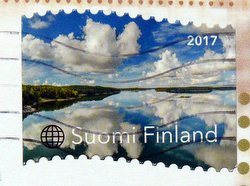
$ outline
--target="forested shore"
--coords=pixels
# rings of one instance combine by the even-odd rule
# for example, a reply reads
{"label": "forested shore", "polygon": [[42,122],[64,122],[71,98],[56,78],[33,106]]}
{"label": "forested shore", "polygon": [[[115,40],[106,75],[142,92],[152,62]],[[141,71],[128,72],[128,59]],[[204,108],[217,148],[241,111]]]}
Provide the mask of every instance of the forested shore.
{"label": "forested shore", "polygon": [[32,105],[41,102],[47,102],[52,100],[57,101],[64,100],[77,99],[81,98],[85,96],[89,96],[108,95],[118,93],[120,92],[120,90],[115,88],[106,87],[94,86],[81,86],[75,85],[67,86],[63,86],[41,85],[23,85],[22,87],[23,101],[23,105]]}

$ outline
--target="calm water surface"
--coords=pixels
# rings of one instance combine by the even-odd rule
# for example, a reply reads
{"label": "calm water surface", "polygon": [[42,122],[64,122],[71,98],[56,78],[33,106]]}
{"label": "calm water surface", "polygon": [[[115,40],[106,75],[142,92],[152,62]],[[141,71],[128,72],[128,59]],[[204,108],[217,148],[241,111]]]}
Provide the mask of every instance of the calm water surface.
{"label": "calm water surface", "polygon": [[181,143],[171,143],[167,141],[164,143],[157,143],[154,137],[150,138],[146,145],[143,141],[143,135],[140,133],[135,136],[135,143],[119,143],[119,140],[105,144],[96,143],[87,145],[84,141],[81,145],[73,145],[72,140],[76,139],[71,133],[71,128],[62,125],[45,118],[37,116],[37,114],[51,118],[75,127],[80,127],[91,131],[112,133],[113,132],[128,132],[141,131],[146,126],[160,126],[165,125],[165,127],[161,127],[161,131],[171,131],[174,135],[175,125],[178,125],[179,133],[184,130],[190,132],[198,130],[204,133],[214,129],[215,123],[218,128],[218,137],[231,137],[236,135],[236,115],[227,111],[235,111],[235,91],[214,91],[210,93],[198,94],[176,94],[164,92],[157,92],[152,89],[147,91],[132,92],[126,91],[101,99],[89,101],[81,101],[67,104],[57,103],[57,107],[48,106],[46,110],[27,116],[23,122],[24,138],[30,138],[39,140],[41,130],[47,125],[55,124],[59,126],[64,130],[66,138],[60,149],[54,150],[45,148],[41,145],[29,142],[24,142],[24,162],[29,159],[33,159],[37,160],[41,157],[52,158],[55,154],[64,157],[68,154],[78,157],[79,155],[84,154],[91,158],[94,155],[98,155],[102,158],[107,156],[111,156],[115,158],[124,157],[129,160],[137,157],[141,161],[149,160],[154,163],[163,162],[167,165],[174,163],[181,167],[185,165],[189,165],[193,168],[200,166],[206,169],[212,166],[219,169],[225,166],[230,169],[234,168],[236,161],[236,146],[234,141],[226,140],[220,140],[216,143],[192,143],[188,145],[178,146]]}

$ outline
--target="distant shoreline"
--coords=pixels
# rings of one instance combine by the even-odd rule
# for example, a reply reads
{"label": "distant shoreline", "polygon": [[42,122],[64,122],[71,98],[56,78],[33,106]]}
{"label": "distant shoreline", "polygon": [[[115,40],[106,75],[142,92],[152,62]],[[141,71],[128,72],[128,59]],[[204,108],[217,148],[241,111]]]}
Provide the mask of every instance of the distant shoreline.
{"label": "distant shoreline", "polygon": [[126,91],[140,91],[149,90],[164,91],[168,91],[176,89],[183,90],[183,89],[190,90],[200,90],[204,89],[217,90],[236,90],[236,86],[196,86],[176,87],[153,87],[145,88],[137,87],[119,88],[111,87],[99,86],[95,86],[77,85],[64,85],[60,86],[50,85],[21,85],[23,86],[40,87],[46,87],[63,88],[72,88],[77,87],[77,88],[81,87],[84,88],[86,87],[94,89],[97,88],[102,88],[108,90]]}
{"label": "distant shoreline", "polygon": [[180,93],[178,94],[185,93],[195,94],[202,93],[208,93],[213,91],[217,91],[236,90],[236,86],[203,86],[197,87],[199,86],[177,87],[168,87],[146,88],[133,87],[131,88],[118,88],[108,87],[94,86],[76,85],[64,86],[42,85],[23,85],[23,105],[33,105],[36,103],[41,103],[59,101],[67,101],[84,98],[86,96],[96,96],[111,95],[119,93],[123,91],[137,91],[156,90],[154,91],[159,92]]}
{"label": "distant shoreline", "polygon": [[123,91],[139,91],[154,90],[157,92],[165,92],[183,94],[181,93],[192,94],[209,93],[213,91],[217,91],[236,90],[236,87],[231,86],[223,87],[206,86],[202,87],[170,87],[148,88],[115,88],[111,87],[91,86],[74,85],[68,86],[39,85],[23,85],[23,113],[24,117],[33,113],[38,112],[42,110],[47,110],[57,108],[63,108],[67,106],[71,105],[76,102],[81,101],[101,100],[109,96],[119,93]]}

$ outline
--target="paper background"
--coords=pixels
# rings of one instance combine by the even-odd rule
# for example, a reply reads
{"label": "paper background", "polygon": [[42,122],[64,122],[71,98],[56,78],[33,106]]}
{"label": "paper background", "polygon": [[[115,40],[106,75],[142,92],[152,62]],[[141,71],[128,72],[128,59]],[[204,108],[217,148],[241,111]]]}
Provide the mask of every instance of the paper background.
{"label": "paper background", "polygon": [[[69,156],[65,161],[56,156],[51,162],[42,157],[39,163],[35,163],[31,161],[25,166],[22,165],[22,140],[0,140],[0,185],[97,185],[200,185],[219,186],[250,185],[250,173],[241,177],[235,168],[235,172],[230,172],[226,169],[217,172],[212,168],[205,172],[200,167],[194,171],[190,171],[189,167],[178,169],[174,164],[167,169],[163,165],[153,166],[149,161],[142,165],[136,160],[129,163],[122,159],[115,163],[112,158],[108,158],[103,161],[96,157],[89,161],[83,156],[76,160]],[[184,24],[191,20],[197,26],[204,22],[210,27],[214,25],[219,24],[222,28],[231,23],[236,29],[237,51],[236,50],[237,62],[237,92],[250,92],[250,76],[246,76],[250,73],[250,20],[249,1],[234,1],[234,7],[229,7],[229,1],[224,1],[227,6],[222,7],[216,6],[211,8],[207,1],[204,6],[200,7],[197,0],[191,8],[186,2],[183,7],[176,3],[171,6],[166,5],[168,1],[164,1],[165,6],[157,4],[149,6],[148,2],[138,6],[138,2],[131,5],[127,3],[120,5],[115,0],[113,5],[105,4],[101,5],[94,1],[90,4],[84,2],[81,6],[75,2],[69,4],[65,2],[59,4],[55,2],[48,4],[44,2],[36,5],[33,0],[29,3],[9,1],[8,4],[1,0],[0,5],[0,31],[17,31],[21,34],[21,15],[32,16],[33,12],[39,12],[42,16],[48,10],[52,9],[55,13],[60,9],[64,8],[66,12],[76,9],[82,13],[85,9],[91,9],[93,13],[100,9],[105,10],[106,13],[116,10],[118,15],[122,15],[127,12],[132,18],[140,14],[146,19],[153,15],[158,21],[163,18],[167,18],[171,21],[180,20]],[[21,89],[21,35],[10,34],[6,33],[0,33],[0,58],[17,58],[20,60],[0,60],[0,111],[16,111],[20,113],[0,114],[0,137],[14,137],[22,139]],[[238,126],[237,132],[238,140],[242,138],[250,139],[250,128],[241,130]],[[250,163],[250,149],[246,152],[238,152],[238,163],[244,161]],[[237,113],[238,117],[243,114],[250,116],[250,106],[242,106],[238,104]]]}

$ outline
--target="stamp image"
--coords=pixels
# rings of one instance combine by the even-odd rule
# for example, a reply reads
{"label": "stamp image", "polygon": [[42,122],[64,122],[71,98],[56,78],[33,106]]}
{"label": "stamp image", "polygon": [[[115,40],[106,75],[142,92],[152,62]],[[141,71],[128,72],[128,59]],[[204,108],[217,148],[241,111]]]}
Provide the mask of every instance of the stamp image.
{"label": "stamp image", "polygon": [[187,165],[193,169],[200,166],[205,170],[212,167],[218,170],[225,168],[232,170],[236,167],[237,159],[236,130],[237,126],[236,109],[236,85],[235,30],[230,26],[223,28],[216,26],[209,28],[205,25],[198,27],[194,26],[192,22],[184,25],[177,21],[172,23],[165,19],[159,22],[152,18],[145,20],[140,16],[132,18],[127,15],[119,16],[114,13],[107,15],[100,11],[96,14],[86,11],[81,14],[75,11],[69,14],[61,11],[57,14],[47,13],[43,16],[36,14],[32,18],[22,17],[22,62],[23,126],[23,159],[24,163],[31,159],[38,161],[42,156],[50,159],[57,155],[64,159],[67,155],[72,155],[76,158],[81,155],[85,155],[90,158],[96,155],[103,159],[109,155],[115,160],[123,157],[127,160],[138,159],[141,163],[149,160],[155,164],[162,162],[167,166],[175,164],[180,168]]}

